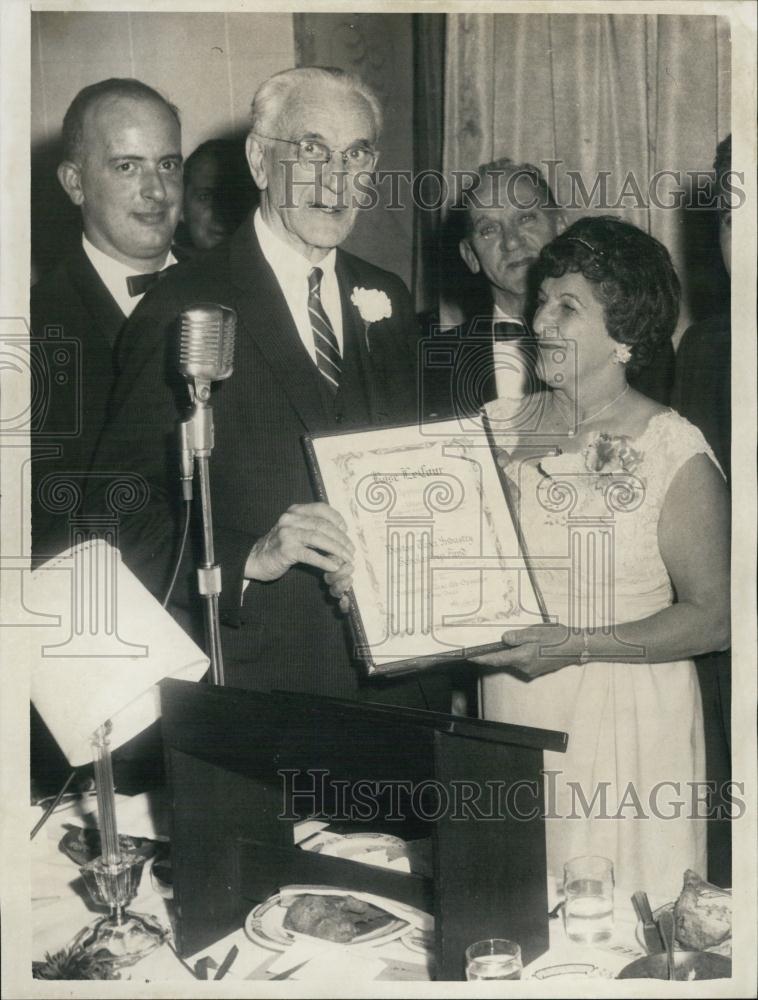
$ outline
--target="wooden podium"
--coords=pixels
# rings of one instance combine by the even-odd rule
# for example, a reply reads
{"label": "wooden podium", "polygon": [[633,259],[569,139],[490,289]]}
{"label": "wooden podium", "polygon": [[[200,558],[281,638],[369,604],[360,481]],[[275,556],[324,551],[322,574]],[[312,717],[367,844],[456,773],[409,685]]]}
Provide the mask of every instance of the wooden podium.
{"label": "wooden podium", "polygon": [[[464,951],[468,944],[487,937],[505,937],[520,942],[525,964],[548,949],[548,934],[542,750],[566,751],[566,734],[407,709],[288,693],[262,693],[169,680],[161,684],[163,734],[172,807],[172,859],[179,954],[187,957],[240,927],[251,908],[286,884],[324,884],[391,897],[428,911],[435,916],[435,965],[437,980],[464,980]],[[293,823],[315,812],[346,829],[391,832],[407,840],[431,837],[433,875],[408,874],[308,852],[294,846]]]}

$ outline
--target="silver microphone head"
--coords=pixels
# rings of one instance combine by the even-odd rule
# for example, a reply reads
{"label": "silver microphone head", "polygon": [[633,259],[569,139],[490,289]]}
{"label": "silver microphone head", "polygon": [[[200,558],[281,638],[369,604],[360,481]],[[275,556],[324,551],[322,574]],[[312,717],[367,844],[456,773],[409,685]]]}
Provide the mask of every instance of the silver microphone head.
{"label": "silver microphone head", "polygon": [[237,314],[231,308],[213,303],[199,303],[181,312],[180,371],[184,377],[210,382],[226,379],[232,374]]}

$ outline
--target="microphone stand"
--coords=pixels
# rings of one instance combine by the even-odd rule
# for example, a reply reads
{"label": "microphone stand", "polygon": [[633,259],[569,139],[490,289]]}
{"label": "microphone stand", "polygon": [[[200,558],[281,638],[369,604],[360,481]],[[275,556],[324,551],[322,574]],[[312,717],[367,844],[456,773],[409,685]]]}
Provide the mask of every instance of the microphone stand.
{"label": "microphone stand", "polygon": [[190,395],[194,405],[191,416],[181,424],[183,486],[185,499],[188,491],[191,499],[192,456],[197,469],[200,488],[203,544],[202,565],[197,568],[198,589],[203,601],[207,648],[211,663],[211,680],[214,685],[224,686],[224,671],[220,632],[219,597],[221,590],[221,569],[215,563],[210,486],[209,458],[214,444],[212,410],[209,404],[210,394],[210,382],[196,377],[189,385]]}

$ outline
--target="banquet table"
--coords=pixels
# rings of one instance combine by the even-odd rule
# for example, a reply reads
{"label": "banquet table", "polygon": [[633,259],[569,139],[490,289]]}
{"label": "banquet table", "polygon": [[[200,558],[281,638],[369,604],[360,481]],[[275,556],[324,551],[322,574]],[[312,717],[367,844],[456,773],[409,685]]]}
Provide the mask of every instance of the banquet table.
{"label": "banquet table", "polygon": [[[196,963],[207,958],[209,980],[235,945],[239,952],[225,976],[226,983],[236,980],[288,980],[306,982],[310,985],[380,981],[428,981],[434,978],[431,955],[411,948],[400,938],[375,946],[316,943],[311,950],[301,945],[275,951],[252,941],[242,927],[197,954],[181,960],[173,948],[173,938],[138,963],[121,971],[121,978],[137,982],[167,982],[196,980]],[[68,827],[92,824],[93,799],[83,807],[79,800],[57,810],[31,844],[32,928],[32,958],[37,961],[69,944],[76,932],[104,913],[91,905],[75,862],[59,849],[59,844]],[[524,968],[523,979],[549,980],[566,972],[566,966],[576,966],[579,974],[594,978],[612,977],[627,964],[646,953],[635,936],[636,920],[630,899],[634,887],[615,886],[615,922],[611,940],[591,947],[575,944],[566,938],[562,918],[550,919],[550,950]],[[167,825],[159,803],[144,796],[116,796],[120,832],[161,840]],[[154,916],[169,930],[173,916],[171,901],[161,894],[160,885],[151,875],[149,860],[144,869],[139,893],[129,909]],[[548,900],[551,908],[561,899],[555,877],[548,873]],[[39,808],[30,810],[30,828],[40,815]],[[654,907],[667,901],[649,894]]]}

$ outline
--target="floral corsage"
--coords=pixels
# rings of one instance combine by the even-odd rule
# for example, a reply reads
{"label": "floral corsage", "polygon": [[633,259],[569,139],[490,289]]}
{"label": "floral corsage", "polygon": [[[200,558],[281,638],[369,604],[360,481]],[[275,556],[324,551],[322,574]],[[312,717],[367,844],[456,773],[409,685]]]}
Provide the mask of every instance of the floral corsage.
{"label": "floral corsage", "polygon": [[586,469],[591,472],[606,475],[632,473],[638,466],[642,458],[642,454],[631,446],[631,438],[625,435],[612,435],[602,432],[585,447],[582,453]]}
{"label": "floral corsage", "polygon": [[370,352],[369,335],[369,328],[371,324],[392,316],[392,305],[390,299],[384,291],[359,287],[354,287],[351,296],[351,301],[358,311],[365,325],[365,339],[366,347]]}
{"label": "floral corsage", "polygon": [[613,435],[603,432],[595,436],[585,447],[582,452],[563,452],[558,448],[551,454],[543,457],[538,464],[538,471],[547,478],[561,477],[563,475],[581,475],[589,472],[596,476],[630,474],[636,470],[644,456],[630,445],[631,439],[625,435]]}

